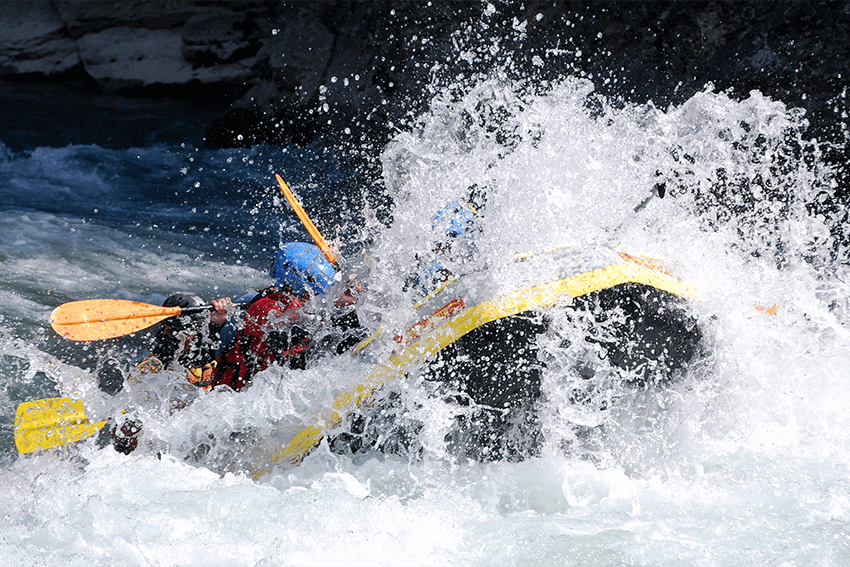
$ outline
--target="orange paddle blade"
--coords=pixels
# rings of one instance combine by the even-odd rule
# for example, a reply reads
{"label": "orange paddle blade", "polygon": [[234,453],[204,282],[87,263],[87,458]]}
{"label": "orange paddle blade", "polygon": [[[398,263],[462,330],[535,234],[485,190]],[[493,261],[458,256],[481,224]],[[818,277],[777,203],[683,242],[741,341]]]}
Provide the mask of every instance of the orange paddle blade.
{"label": "orange paddle blade", "polygon": [[101,340],[125,335],[140,331],[170,317],[181,315],[181,307],[164,307],[126,300],[112,299],[94,299],[71,302],[61,305],[52,312],[49,323],[58,334],[70,340],[79,341]]}
{"label": "orange paddle blade", "polygon": [[275,174],[277,180],[280,186],[282,192],[309,233],[328,261],[333,265],[337,265],[337,260],[330,247],[324,239],[314,224],[307,215],[285,182],[279,174]]}

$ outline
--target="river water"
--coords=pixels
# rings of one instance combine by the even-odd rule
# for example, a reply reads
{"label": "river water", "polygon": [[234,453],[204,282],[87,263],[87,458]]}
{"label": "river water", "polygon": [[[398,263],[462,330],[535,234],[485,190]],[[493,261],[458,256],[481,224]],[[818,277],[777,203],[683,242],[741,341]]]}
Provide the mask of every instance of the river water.
{"label": "river water", "polygon": [[[585,79],[569,78],[537,94],[509,80],[484,80],[460,94],[436,92],[429,112],[386,145],[372,166],[392,203],[391,215],[364,196],[364,175],[330,145],[208,150],[191,143],[157,142],[119,150],[105,145],[0,145],[0,463],[0,565],[667,565],[850,565],[850,320],[844,228],[828,205],[838,183],[799,111],[755,92],[739,102],[709,88],[676,107],[611,104]],[[170,417],[153,417],[149,429],[174,451],[139,450],[127,456],[89,441],[61,450],[19,457],[13,445],[12,420],[19,402],[76,392],[93,408],[103,401],[93,374],[105,356],[136,357],[141,338],[83,345],[57,338],[46,322],[53,307],[78,298],[119,298],[159,304],[172,291],[192,290],[206,297],[237,296],[268,283],[266,267],[278,243],[308,238],[275,188],[275,171],[287,178],[325,234],[352,261],[365,255],[370,272],[361,306],[368,326],[391,319],[407,298],[400,291],[415,255],[429,245],[435,211],[475,189],[486,197],[478,244],[480,266],[502,266],[514,254],[567,246],[578,249],[609,245],[659,258],[700,290],[691,308],[703,330],[705,355],[679,381],[663,387],[625,390],[606,408],[572,405],[566,391],[576,378],[558,333],[542,336],[540,356],[545,358],[542,455],[519,462],[474,463],[451,456],[442,442],[444,412],[424,395],[410,394],[434,419],[422,429],[422,457],[336,455],[323,443],[298,466],[282,467],[256,481],[240,470],[222,474],[185,457],[198,438],[251,428],[262,433],[324,396],[338,383],[356,382],[363,364],[348,356],[323,360],[304,372],[271,367],[243,393],[212,392]],[[496,273],[500,289],[510,290],[523,275],[508,268]],[[593,431],[577,439],[576,423]]]}

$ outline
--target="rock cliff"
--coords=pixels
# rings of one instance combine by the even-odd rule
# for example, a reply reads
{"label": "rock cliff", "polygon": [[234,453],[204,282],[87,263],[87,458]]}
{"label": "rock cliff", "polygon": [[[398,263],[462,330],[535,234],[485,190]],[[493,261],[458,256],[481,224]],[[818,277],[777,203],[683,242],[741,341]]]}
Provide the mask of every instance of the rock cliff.
{"label": "rock cliff", "polygon": [[684,100],[709,83],[743,98],[753,88],[789,104],[806,108],[818,134],[842,143],[846,134],[846,88],[850,56],[850,4],[805,2],[573,2],[529,0],[525,2],[350,1],[294,2],[187,0],[134,1],[126,0],[39,0],[0,3],[0,77],[7,84],[53,83],[73,86],[79,92],[149,99],[205,100],[215,111],[206,124],[205,143],[211,147],[244,146],[260,142],[281,143],[310,141],[320,131],[353,133],[374,140],[403,124],[430,102],[429,88],[491,69],[541,82],[573,74],[589,75],[603,94],[664,105]]}

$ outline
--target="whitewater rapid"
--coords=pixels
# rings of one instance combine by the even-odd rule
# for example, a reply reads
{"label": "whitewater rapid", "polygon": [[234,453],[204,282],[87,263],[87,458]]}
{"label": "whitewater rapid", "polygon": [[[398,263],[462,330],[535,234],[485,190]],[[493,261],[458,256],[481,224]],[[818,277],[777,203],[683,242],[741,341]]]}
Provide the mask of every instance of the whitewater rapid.
{"label": "whitewater rapid", "polygon": [[[3,240],[0,244],[0,366],[3,470],[0,476],[0,565],[582,565],[847,565],[850,561],[850,380],[850,341],[846,255],[835,218],[813,206],[836,185],[816,143],[806,137],[804,115],[755,92],[740,102],[708,88],[676,108],[615,104],[595,94],[589,80],[569,79],[538,95],[507,81],[485,80],[459,98],[439,94],[413,130],[398,134],[380,156],[384,187],[394,203],[391,222],[381,222],[322,147],[303,151],[265,147],[214,151],[163,146],[121,151],[87,145],[0,156]],[[453,458],[442,443],[450,415],[429,398],[408,392],[430,418],[420,439],[426,451],[420,460],[376,455],[361,459],[336,455],[323,443],[298,466],[279,468],[257,482],[238,469],[222,475],[184,456],[207,435],[222,438],[247,428],[267,437],[363,373],[362,362],[341,356],[301,372],[272,367],[243,393],[212,392],[173,415],[153,416],[149,430],[174,451],[142,450],[127,456],[89,442],[62,451],[19,457],[12,446],[11,419],[18,402],[75,390],[98,404],[93,372],[107,346],[72,347],[51,334],[46,321],[53,306],[78,298],[113,297],[158,303],[178,288],[231,297],[267,283],[266,264],[278,242],[306,237],[275,193],[272,172],[281,172],[312,206],[319,224],[336,242],[361,241],[370,278],[360,307],[365,321],[393,321],[393,307],[410,303],[403,284],[416,255],[430,246],[436,209],[477,191],[486,195],[476,267],[495,270],[498,291],[512,290],[523,276],[511,259],[517,254],[561,247],[612,246],[663,259],[700,291],[692,309],[702,326],[707,354],[680,381],[662,388],[624,389],[609,408],[570,405],[569,393],[577,380],[558,332],[542,337],[541,357],[545,357],[542,455],[517,463],[475,463]]]}

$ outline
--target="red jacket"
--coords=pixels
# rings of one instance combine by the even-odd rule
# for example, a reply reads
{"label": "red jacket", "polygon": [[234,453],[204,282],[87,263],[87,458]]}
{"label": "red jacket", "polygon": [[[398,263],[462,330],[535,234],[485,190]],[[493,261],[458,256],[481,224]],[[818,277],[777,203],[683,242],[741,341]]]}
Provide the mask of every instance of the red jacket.
{"label": "red jacket", "polygon": [[223,384],[237,391],[249,384],[255,374],[265,369],[274,362],[283,363],[288,361],[292,367],[303,368],[304,356],[309,340],[309,335],[301,329],[295,326],[301,315],[302,303],[294,296],[271,289],[262,291],[246,311],[244,321],[244,328],[238,331],[236,338],[230,346],[218,356],[208,382],[197,385],[210,388]]}

